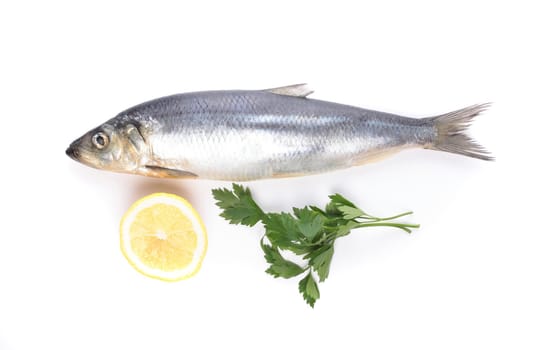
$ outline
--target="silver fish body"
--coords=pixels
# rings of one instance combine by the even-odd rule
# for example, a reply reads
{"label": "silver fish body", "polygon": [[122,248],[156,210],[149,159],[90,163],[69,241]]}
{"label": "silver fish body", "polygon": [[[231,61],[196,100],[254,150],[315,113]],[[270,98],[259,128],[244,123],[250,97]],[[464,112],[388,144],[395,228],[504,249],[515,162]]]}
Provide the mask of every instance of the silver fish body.
{"label": "silver fish body", "polygon": [[[439,117],[416,119],[329,102],[306,98],[308,92],[302,84],[278,89],[255,91],[214,91],[179,94],[150,101],[128,109],[74,142],[67,151],[71,157],[95,168],[160,177],[196,177],[210,179],[240,181],[311,174],[358,165],[402,149],[416,147],[439,149],[485,159],[491,159],[485,151],[462,133],[468,122],[486,106],[475,106]],[[105,136],[103,141],[97,138],[98,134]]]}

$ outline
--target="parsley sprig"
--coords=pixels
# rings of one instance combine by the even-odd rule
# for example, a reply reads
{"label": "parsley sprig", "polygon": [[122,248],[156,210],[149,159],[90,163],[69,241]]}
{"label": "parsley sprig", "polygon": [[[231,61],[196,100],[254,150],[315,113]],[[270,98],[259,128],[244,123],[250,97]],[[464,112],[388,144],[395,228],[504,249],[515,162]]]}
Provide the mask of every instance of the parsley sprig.
{"label": "parsley sprig", "polygon": [[[299,290],[306,302],[312,307],[320,297],[316,275],[319,282],[325,281],[328,277],[336,239],[346,236],[354,229],[368,227],[385,226],[397,228],[409,233],[420,225],[402,223],[395,220],[413,213],[407,212],[389,217],[378,217],[368,214],[340,194],[329,195],[330,200],[324,210],[314,206],[309,206],[302,208],[293,208],[291,213],[265,213],[254,200],[249,189],[234,183],[232,189],[222,188],[212,190],[217,205],[222,209],[221,216],[233,224],[253,226],[260,222],[264,225],[265,233],[260,242],[265,259],[269,266],[266,272],[275,277],[290,278],[304,274],[303,278],[299,282]],[[302,258],[304,264],[300,265],[282,257],[281,251],[289,251]]]}

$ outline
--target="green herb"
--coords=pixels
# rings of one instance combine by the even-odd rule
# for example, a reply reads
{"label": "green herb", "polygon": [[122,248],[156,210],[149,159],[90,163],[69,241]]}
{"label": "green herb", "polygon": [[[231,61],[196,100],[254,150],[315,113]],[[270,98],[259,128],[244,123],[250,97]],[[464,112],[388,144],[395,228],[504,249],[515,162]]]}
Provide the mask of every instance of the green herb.
{"label": "green herb", "polygon": [[[394,227],[410,233],[412,228],[418,228],[418,225],[395,222],[399,218],[413,213],[408,212],[393,216],[380,218],[366,213],[341,195],[337,194],[329,196],[330,200],[324,210],[314,206],[292,209],[292,213],[265,213],[254,200],[249,189],[233,183],[232,190],[223,188],[212,190],[217,205],[222,209],[221,216],[233,224],[252,226],[260,222],[264,225],[265,233],[260,242],[265,259],[269,266],[266,272],[275,277],[289,278],[305,274],[299,283],[299,290],[306,302],[312,307],[321,296],[315,276],[321,282],[325,281],[328,277],[336,239],[347,235],[354,229],[367,227],[384,226]],[[284,258],[280,251],[289,251],[302,258],[303,265],[297,264]]]}

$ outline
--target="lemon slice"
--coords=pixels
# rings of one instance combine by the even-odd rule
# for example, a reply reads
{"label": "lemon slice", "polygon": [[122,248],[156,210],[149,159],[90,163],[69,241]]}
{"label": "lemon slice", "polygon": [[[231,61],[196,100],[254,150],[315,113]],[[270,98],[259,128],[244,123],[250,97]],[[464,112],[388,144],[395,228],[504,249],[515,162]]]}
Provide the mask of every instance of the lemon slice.
{"label": "lemon slice", "polygon": [[155,193],[139,200],[130,207],[121,220],[120,229],[120,240],[122,252],[131,265],[138,271],[147,276],[167,281],[178,281],[192,276],[199,270],[205,254],[207,246],[207,237],[205,227],[201,219],[189,202],[178,196],[165,193]]}

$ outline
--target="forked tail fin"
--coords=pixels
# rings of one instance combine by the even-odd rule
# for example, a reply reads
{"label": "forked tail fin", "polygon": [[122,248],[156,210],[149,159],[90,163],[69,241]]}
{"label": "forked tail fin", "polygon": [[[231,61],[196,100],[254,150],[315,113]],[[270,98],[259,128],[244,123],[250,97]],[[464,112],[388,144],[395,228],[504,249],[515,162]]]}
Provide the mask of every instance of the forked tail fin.
{"label": "forked tail fin", "polygon": [[465,133],[473,119],[482,112],[489,108],[490,103],[475,105],[439,116],[427,118],[433,122],[437,131],[436,141],[426,148],[459,154],[488,161],[495,160],[488,151],[468,136]]}

